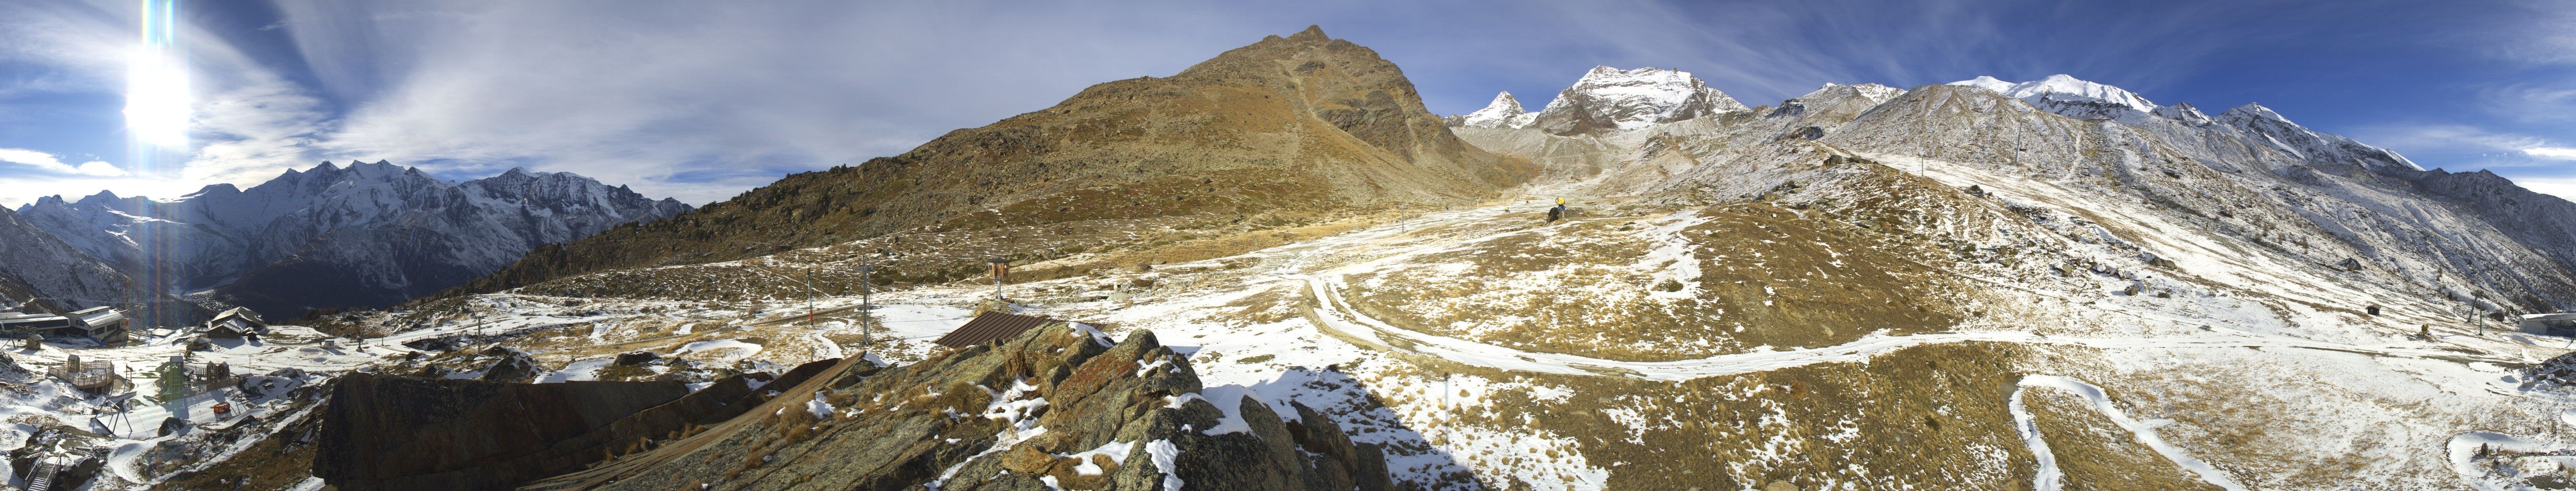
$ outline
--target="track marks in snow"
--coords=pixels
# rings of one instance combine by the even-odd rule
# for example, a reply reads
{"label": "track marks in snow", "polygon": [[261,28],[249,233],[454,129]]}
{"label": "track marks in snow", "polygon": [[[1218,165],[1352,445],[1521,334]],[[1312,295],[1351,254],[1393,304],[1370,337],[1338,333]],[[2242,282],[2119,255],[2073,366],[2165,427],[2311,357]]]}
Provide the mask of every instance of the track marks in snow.
{"label": "track marks in snow", "polygon": [[2147,446],[2182,468],[2198,475],[2202,481],[2230,491],[2244,491],[2248,489],[2223,472],[2159,437],[2154,430],[2158,424],[2136,420],[2112,403],[2100,387],[2072,378],[2050,375],[2030,375],[2022,379],[2013,393],[2009,408],[2015,420],[2015,427],[2038,461],[2038,468],[2033,479],[2035,491],[2058,491],[2062,484],[2063,474],[2057,467],[2050,449],[2038,430],[2034,416],[2029,412],[2022,395],[2032,388],[2053,389],[2084,397],[2093,409],[2132,434],[2137,442]]}

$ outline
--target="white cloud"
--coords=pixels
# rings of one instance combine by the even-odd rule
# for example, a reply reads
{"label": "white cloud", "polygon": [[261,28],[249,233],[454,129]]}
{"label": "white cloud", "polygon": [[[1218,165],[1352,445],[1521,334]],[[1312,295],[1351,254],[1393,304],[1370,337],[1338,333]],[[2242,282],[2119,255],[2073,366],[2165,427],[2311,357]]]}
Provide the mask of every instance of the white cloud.
{"label": "white cloud", "polygon": [[2493,131],[2477,126],[2461,124],[2367,125],[2353,135],[2357,140],[2403,151],[2487,153],[2518,153],[2531,156],[2541,156],[2555,150],[2564,150],[2553,146],[2546,138],[2518,133]]}
{"label": "white cloud", "polygon": [[39,151],[9,148],[0,148],[0,162],[16,163],[55,173],[94,176],[121,176],[127,174],[123,169],[104,161],[92,160],[75,165],[62,162],[54,155]]}
{"label": "white cloud", "polygon": [[2521,152],[2534,157],[2563,160],[2576,160],[2576,148],[2554,147],[2532,147],[2520,149]]}
{"label": "white cloud", "polygon": [[2572,201],[2576,201],[2576,178],[2509,177],[2509,179],[2523,188],[2536,192],[2555,196]]}

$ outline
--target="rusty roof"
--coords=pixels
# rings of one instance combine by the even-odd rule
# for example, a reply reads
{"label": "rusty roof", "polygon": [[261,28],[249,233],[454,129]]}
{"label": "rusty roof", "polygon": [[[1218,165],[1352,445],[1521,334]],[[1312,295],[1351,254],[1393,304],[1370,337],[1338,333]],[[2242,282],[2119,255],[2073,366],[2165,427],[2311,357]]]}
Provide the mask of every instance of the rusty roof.
{"label": "rusty roof", "polygon": [[1030,328],[1064,321],[1046,318],[988,311],[983,313],[934,342],[950,348],[961,348],[994,341],[1014,338]]}

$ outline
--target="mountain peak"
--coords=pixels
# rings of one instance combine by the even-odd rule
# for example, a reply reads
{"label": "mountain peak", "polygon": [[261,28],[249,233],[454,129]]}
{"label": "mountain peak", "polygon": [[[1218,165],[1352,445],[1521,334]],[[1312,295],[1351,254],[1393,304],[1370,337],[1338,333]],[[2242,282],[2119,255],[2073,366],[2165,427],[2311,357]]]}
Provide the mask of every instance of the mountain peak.
{"label": "mountain peak", "polygon": [[238,194],[242,191],[238,187],[230,183],[218,183],[205,186],[193,193],[181,196],[180,199],[185,199],[202,196]]}
{"label": "mountain peak", "polygon": [[2214,124],[2214,119],[2202,112],[2192,105],[2186,102],[2179,102],[2171,105],[2162,106],[2153,111],[2154,115],[2196,126],[2203,126]]}
{"label": "mountain peak", "polygon": [[2257,119],[2270,120],[2297,125],[2284,116],[2273,110],[2258,103],[2249,102],[2249,103],[2232,108],[2222,113],[2219,118],[2233,122],[2242,120]]}
{"label": "mountain peak", "polygon": [[1307,28],[1289,37],[1289,39],[1296,40],[1323,40],[1330,39],[1328,35],[1317,25],[1311,25]]}
{"label": "mountain peak", "polygon": [[2159,106],[2133,92],[2113,86],[2084,80],[2065,74],[2056,74],[2034,81],[2010,83],[1987,75],[1948,84],[1983,88],[2001,93],[2006,96],[2022,100],[2049,112],[2085,120],[2110,120],[2132,125],[2145,123]]}
{"label": "mountain peak", "polygon": [[1730,112],[1748,111],[1747,107],[1687,72],[1671,69],[1650,67],[1624,70],[1607,66],[1597,66],[1587,72],[1532,118],[1532,124],[1550,133],[1563,135],[1638,128]]}
{"label": "mountain peak", "polygon": [[75,203],[86,206],[102,204],[116,201],[124,199],[111,191],[103,190],[99,192],[80,199]]}
{"label": "mountain peak", "polygon": [[[1846,92],[1850,94],[1865,98],[1874,103],[1881,103],[1903,94],[1907,90],[1875,83],[1849,84],[1825,83],[1813,91],[1794,99],[1799,100],[1811,100]],[[1980,77],[1990,79],[1992,77]]]}
{"label": "mountain peak", "polygon": [[1954,82],[1947,85],[1957,85],[1983,88],[2000,93],[2007,93],[2011,91],[2014,83],[2001,80],[1994,77],[1982,75],[1969,80]]}
{"label": "mountain peak", "polygon": [[1983,76],[1949,84],[1984,88],[2002,93],[2010,97],[2032,100],[2035,104],[2040,97],[2055,100],[2088,100],[2125,107],[2142,112],[2152,112],[2157,105],[2130,91],[2113,86],[2084,80],[2065,74],[2054,74],[2038,80],[2018,83],[2009,83],[1991,76]]}
{"label": "mountain peak", "polygon": [[1523,105],[1507,91],[1499,93],[1486,107],[1465,116],[1461,119],[1460,125],[1468,127],[1492,127],[1515,128],[1523,127],[1529,124],[1530,119]]}

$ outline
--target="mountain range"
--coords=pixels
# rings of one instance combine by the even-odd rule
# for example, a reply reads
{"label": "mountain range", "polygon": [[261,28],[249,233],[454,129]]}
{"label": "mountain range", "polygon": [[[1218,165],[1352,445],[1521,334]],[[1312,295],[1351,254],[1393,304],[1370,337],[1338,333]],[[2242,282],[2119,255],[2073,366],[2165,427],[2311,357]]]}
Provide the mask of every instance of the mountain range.
{"label": "mountain range", "polygon": [[20,207],[15,214],[87,255],[112,266],[154,291],[173,294],[207,293],[220,302],[250,307],[273,319],[292,319],[308,309],[381,306],[444,289],[499,269],[538,245],[574,240],[629,223],[658,220],[689,211],[691,207],[671,199],[650,200],[623,186],[611,187],[580,175],[512,169],[494,177],[460,182],[432,178],[419,170],[383,162],[341,165],[325,162],[306,170],[292,170],[247,190],[221,183],[178,198],[163,200],[103,192],[73,201],[54,195]]}
{"label": "mountain range", "polygon": [[[2494,312],[2545,312],[2576,303],[2576,242],[2576,204],[2520,188],[2493,173],[2426,170],[2395,152],[2307,128],[2264,106],[2248,103],[2209,117],[2189,104],[2160,105],[2118,87],[2058,75],[2017,84],[1988,77],[1905,90],[1876,85],[1829,84],[1801,97],[1745,111],[1742,119],[1702,116],[1681,118],[1639,109],[1581,132],[1560,132],[1529,118],[1516,125],[1507,117],[1518,109],[1507,96],[1475,114],[1448,118],[1453,130],[1478,147],[1548,163],[1552,173],[1603,174],[1600,191],[1672,199],[1678,194],[1704,194],[1713,182],[1762,183],[1745,175],[1718,175],[1743,158],[1768,158],[1755,143],[1790,138],[1817,141],[1851,153],[1942,159],[2034,179],[2071,180],[2183,213],[2229,235],[2270,247],[2286,247],[2314,264],[2350,264]],[[1599,74],[1627,72],[1596,67],[1558,100],[1597,101],[1635,93],[1702,93],[1705,83],[1663,78],[1650,89],[1590,83]]]}

